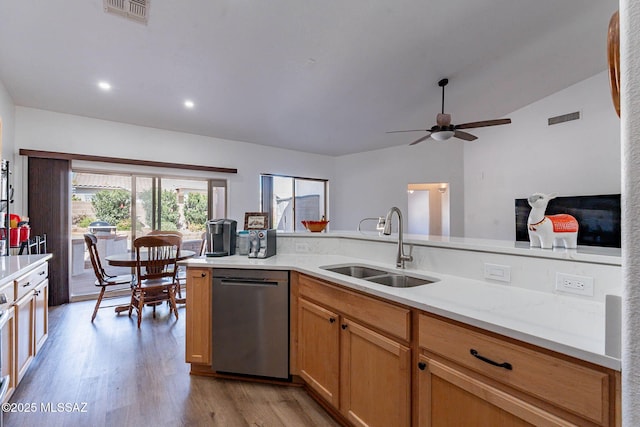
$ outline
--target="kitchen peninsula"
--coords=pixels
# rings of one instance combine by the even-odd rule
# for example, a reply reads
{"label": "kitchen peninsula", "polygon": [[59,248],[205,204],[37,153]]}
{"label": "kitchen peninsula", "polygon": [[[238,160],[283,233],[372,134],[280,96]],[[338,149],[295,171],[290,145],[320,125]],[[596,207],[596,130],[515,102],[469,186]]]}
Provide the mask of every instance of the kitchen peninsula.
{"label": "kitchen peninsula", "polygon": [[[328,270],[327,267],[357,265],[395,272],[396,238],[350,232],[278,234],[278,255],[261,260],[237,256],[183,261],[188,266],[186,353],[192,374],[213,375],[211,331],[211,271],[219,268],[281,270],[290,271],[290,374],[335,416],[354,425],[430,425],[431,417],[451,416],[490,417],[509,420],[512,426],[524,421],[536,425],[615,425],[619,418],[620,358],[606,343],[620,330],[608,327],[606,296],[621,291],[620,250],[582,247],[577,250],[541,250],[510,242],[470,239],[432,239],[405,235],[405,245],[413,245],[413,260],[404,273],[432,279],[435,283],[409,288],[395,288]],[[593,278],[593,296],[564,294],[555,290],[557,273]],[[455,408],[477,404],[479,413],[463,413]],[[495,271],[505,273],[496,279]]]}

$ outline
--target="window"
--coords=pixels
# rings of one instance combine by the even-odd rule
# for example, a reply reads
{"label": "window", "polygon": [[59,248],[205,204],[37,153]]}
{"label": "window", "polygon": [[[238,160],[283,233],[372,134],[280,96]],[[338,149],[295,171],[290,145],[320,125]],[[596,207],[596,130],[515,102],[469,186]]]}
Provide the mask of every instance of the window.
{"label": "window", "polygon": [[261,178],[261,204],[263,212],[269,213],[271,227],[278,230],[291,232],[305,229],[300,221],[307,220],[318,220],[327,217],[326,199],[328,180],[270,175],[263,174]]}

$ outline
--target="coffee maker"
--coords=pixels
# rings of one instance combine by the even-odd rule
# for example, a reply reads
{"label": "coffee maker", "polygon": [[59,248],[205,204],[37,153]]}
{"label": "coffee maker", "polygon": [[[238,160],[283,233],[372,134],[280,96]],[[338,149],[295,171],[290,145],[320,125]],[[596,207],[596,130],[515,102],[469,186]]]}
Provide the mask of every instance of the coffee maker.
{"label": "coffee maker", "polygon": [[207,246],[205,254],[208,257],[218,257],[231,255],[235,255],[236,243],[236,237],[237,221],[229,219],[215,219],[207,221]]}

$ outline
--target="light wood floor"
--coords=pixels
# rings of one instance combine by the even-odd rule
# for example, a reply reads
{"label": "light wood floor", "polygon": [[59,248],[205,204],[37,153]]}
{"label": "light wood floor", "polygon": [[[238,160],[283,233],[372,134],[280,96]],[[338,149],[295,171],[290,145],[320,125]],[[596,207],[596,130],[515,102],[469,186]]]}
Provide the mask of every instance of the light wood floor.
{"label": "light wood floor", "polygon": [[[167,306],[159,307],[156,320],[151,317],[151,309],[145,309],[141,330],[137,330],[135,314],[131,319],[125,314],[116,315],[112,308],[100,309],[94,323],[89,322],[95,301],[85,301],[50,308],[50,336],[11,399],[15,403],[36,403],[36,413],[4,413],[4,426],[155,426],[338,426],[322,408],[308,396],[303,388],[260,384],[200,377],[188,375],[189,367],[184,361],[184,307],[179,309],[180,319],[169,318]],[[85,412],[42,412],[42,406],[50,403],[54,407],[60,403],[86,405]]]}

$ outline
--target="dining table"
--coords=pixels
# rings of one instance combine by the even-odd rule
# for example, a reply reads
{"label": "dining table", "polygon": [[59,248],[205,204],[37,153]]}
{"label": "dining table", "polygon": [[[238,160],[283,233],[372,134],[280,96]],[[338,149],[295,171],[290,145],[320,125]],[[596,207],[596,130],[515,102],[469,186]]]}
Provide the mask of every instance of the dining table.
{"label": "dining table", "polygon": [[[137,256],[135,251],[128,252],[112,254],[105,257],[105,259],[110,266],[119,267],[130,267],[132,270],[132,278],[135,274],[134,268],[135,269],[137,262]],[[180,250],[179,256],[177,258],[178,261],[190,258],[196,255],[196,251],[186,250]],[[115,306],[115,312],[118,313],[129,310],[129,304],[124,305]],[[141,257],[143,262],[147,255],[147,251],[141,251]],[[185,304],[185,298],[180,298],[175,301],[180,304]]]}
{"label": "dining table", "polygon": [[[113,254],[106,256],[105,259],[109,265],[113,266],[124,267],[136,268],[137,258],[135,250],[130,252]],[[195,251],[187,250],[181,250],[179,255],[177,259],[178,261],[186,259],[193,257],[196,253]],[[144,263],[144,259],[147,255],[146,251],[141,251],[141,256]]]}

